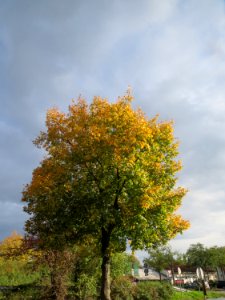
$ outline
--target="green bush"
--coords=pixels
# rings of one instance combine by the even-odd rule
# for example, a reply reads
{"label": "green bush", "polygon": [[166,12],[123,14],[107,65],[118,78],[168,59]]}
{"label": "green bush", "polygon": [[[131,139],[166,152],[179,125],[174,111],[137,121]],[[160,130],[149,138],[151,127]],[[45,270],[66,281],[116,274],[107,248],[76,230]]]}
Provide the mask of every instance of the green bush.
{"label": "green bush", "polygon": [[111,286],[111,296],[113,300],[133,300],[134,286],[134,285],[132,282],[132,281],[131,277],[127,276],[120,276],[122,277],[118,277],[113,280]]}
{"label": "green bush", "polygon": [[3,286],[15,286],[33,283],[39,280],[40,276],[39,272],[35,271],[32,270],[32,266],[31,266],[25,262],[16,260],[6,260],[4,261],[0,261],[0,285]]}
{"label": "green bush", "polygon": [[32,286],[33,285],[21,285],[10,289],[6,289],[1,291],[0,295],[0,299],[15,300],[28,299],[39,300],[44,299],[48,299],[42,295],[43,293],[41,288]]}
{"label": "green bush", "polygon": [[74,289],[73,294],[74,295],[76,299],[82,300],[91,299],[96,299],[97,297],[97,278],[94,276],[90,276],[86,274],[81,274],[79,278],[75,284],[74,282],[73,291]]}
{"label": "green bush", "polygon": [[136,300],[170,300],[172,296],[173,292],[173,290],[170,284],[161,282],[151,282],[147,281],[145,282],[141,282],[137,283],[134,296],[133,299]]}
{"label": "green bush", "polygon": [[111,296],[113,300],[168,300],[172,299],[173,289],[171,285],[167,283],[163,282],[155,282],[145,281],[136,283],[133,283],[131,277],[127,276],[123,276],[116,278],[112,281],[111,288]]}

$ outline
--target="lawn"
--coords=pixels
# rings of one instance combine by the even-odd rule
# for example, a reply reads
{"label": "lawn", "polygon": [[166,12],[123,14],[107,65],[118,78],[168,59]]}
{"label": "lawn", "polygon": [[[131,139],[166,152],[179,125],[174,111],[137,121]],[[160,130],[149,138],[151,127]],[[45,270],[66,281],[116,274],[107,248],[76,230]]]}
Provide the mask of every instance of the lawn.
{"label": "lawn", "polygon": [[[175,291],[175,292],[171,300],[202,300],[204,299],[202,291],[195,291],[181,292]],[[218,298],[225,297],[225,290],[224,292],[212,291],[208,291],[207,293],[207,297],[206,299],[214,298]]]}

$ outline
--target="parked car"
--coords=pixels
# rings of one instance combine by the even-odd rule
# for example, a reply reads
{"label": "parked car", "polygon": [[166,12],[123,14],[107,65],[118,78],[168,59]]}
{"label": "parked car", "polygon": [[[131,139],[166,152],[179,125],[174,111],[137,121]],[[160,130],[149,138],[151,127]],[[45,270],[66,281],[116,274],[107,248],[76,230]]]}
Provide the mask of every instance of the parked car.
{"label": "parked car", "polygon": [[184,286],[185,289],[200,290],[202,289],[202,287],[200,283],[196,281],[193,282],[185,283]]}

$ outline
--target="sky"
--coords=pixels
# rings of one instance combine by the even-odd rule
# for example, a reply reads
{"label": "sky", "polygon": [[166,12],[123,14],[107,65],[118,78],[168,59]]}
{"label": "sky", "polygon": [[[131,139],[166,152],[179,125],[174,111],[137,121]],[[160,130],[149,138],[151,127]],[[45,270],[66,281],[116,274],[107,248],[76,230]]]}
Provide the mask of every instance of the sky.
{"label": "sky", "polygon": [[33,168],[37,167],[44,154],[31,143],[44,127],[47,108],[57,107],[65,112],[72,99],[76,99],[81,95],[90,102],[95,95],[105,97],[113,101],[126,92],[128,85],[132,87],[134,98],[134,107],[140,106],[150,118],[159,113],[161,120],[174,120],[175,136],[180,142],[179,155],[183,163],[183,169],[178,175],[180,185],[188,189],[179,212],[192,223],[190,229],[175,238],[171,243],[173,249],[183,252],[191,245],[199,242],[208,247],[215,245],[225,246],[225,48],[225,2],[221,0],[113,0],[109,1],[105,0],[41,0],[37,1],[23,0],[1,0],[0,5],[0,199],[0,239],[6,238],[14,229],[22,233],[25,220],[29,217],[24,213],[20,196],[25,184],[30,182]]}

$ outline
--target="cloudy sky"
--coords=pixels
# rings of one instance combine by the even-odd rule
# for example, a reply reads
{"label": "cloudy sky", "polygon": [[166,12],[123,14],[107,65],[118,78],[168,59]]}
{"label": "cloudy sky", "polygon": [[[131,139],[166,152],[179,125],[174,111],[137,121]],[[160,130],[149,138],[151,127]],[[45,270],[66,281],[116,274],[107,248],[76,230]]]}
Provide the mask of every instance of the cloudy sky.
{"label": "cloudy sky", "polygon": [[139,106],[151,117],[159,113],[161,120],[175,120],[175,135],[180,141],[180,154],[184,167],[179,176],[179,183],[190,190],[180,210],[184,218],[189,219],[191,223],[191,228],[171,242],[174,249],[185,251],[190,244],[201,242],[207,246],[218,245],[225,245],[225,53],[225,2],[221,0],[95,0],[41,0],[37,1],[25,0],[9,0],[0,2],[0,144],[0,240],[15,230],[21,232],[27,216],[22,212],[21,193],[24,185],[30,181],[32,171],[38,164],[44,154],[33,146],[32,141],[44,127],[46,110],[54,105],[65,111],[72,98],[77,98],[80,94],[89,101],[97,94],[113,101],[127,90],[128,84],[132,87],[135,98],[134,105]]}

